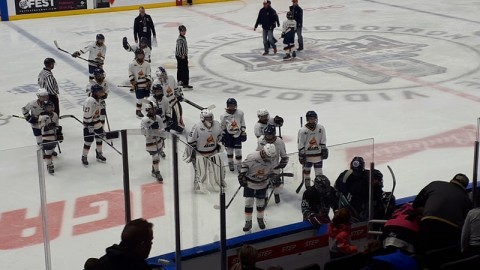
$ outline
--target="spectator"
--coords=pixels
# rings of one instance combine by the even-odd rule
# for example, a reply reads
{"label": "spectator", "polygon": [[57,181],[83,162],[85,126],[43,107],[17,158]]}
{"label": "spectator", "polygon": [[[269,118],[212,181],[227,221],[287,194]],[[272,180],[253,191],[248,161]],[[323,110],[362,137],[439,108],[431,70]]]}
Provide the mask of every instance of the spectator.
{"label": "spectator", "polygon": [[263,2],[263,8],[259,11],[257,19],[254,28],[255,32],[258,25],[262,25],[263,33],[263,37],[264,51],[263,55],[269,55],[269,48],[272,47],[275,55],[277,52],[277,48],[275,44],[277,40],[273,36],[273,31],[275,27],[275,23],[280,28],[280,24],[278,16],[275,10],[271,6],[271,0],[267,0]]}
{"label": "spectator", "polygon": [[331,207],[333,211],[337,210],[339,201],[337,193],[331,185],[329,179],[324,175],[320,175],[315,178],[313,187],[308,187],[305,191],[303,195],[301,207],[304,220],[308,220],[314,228],[318,229],[321,225],[326,223],[330,223],[330,219],[328,215]]}
{"label": "spectator", "polygon": [[359,252],[357,246],[353,245],[350,240],[350,228],[351,230],[350,221],[350,211],[346,208],[342,208],[335,212],[335,213],[331,223],[330,223],[328,228],[329,244],[330,255],[331,259],[338,258]]}
{"label": "spectator", "polygon": [[432,182],[422,189],[413,202],[413,207],[418,211],[423,214],[420,225],[420,233],[421,253],[431,250],[451,246],[460,243],[461,235],[461,230],[468,212],[473,207],[466,191],[469,180],[467,176],[463,174],[456,174],[450,182],[436,181]]}
{"label": "spectator", "polygon": [[256,267],[256,263],[258,255],[258,252],[256,248],[250,245],[244,245],[240,248],[238,256],[239,258],[239,262],[234,265],[232,269],[235,270],[263,270],[260,268]]}
{"label": "spectator", "polygon": [[59,117],[60,115],[59,107],[60,109],[58,94],[59,96],[59,88],[56,80],[52,72],[54,68],[55,64],[55,60],[52,58],[46,58],[44,61],[44,67],[38,76],[38,83],[39,87],[47,90],[49,96],[48,100],[52,101],[54,105],[54,111]]}
{"label": "spectator", "polygon": [[154,267],[147,264],[145,260],[149,255],[151,249],[153,237],[153,224],[144,219],[136,219],[127,223],[122,231],[120,244],[115,244],[106,249],[106,254],[97,260],[91,258],[86,261],[85,266],[85,270],[152,270]]}
{"label": "spectator", "polygon": [[153,41],[155,45],[156,43],[156,33],[154,24],[152,19],[150,15],[146,14],[143,6],[139,6],[139,14],[134,20],[134,24],[133,28],[134,32],[134,37],[135,43],[138,43],[141,37],[145,37],[147,40],[147,44],[150,49],[151,49],[152,45],[152,33],[153,35]]}
{"label": "spectator", "polygon": [[302,28],[303,26],[303,10],[298,4],[298,0],[292,0],[292,6],[289,7],[290,12],[294,13],[293,14],[293,18],[296,22],[297,24],[296,31],[298,39],[298,47],[297,51],[301,51],[304,49],[303,44]]}
{"label": "spectator", "polygon": [[385,223],[382,236],[383,244],[384,248],[392,250],[401,249],[411,254],[415,254],[415,248],[417,245],[418,235],[420,228],[420,218],[410,202],[402,206],[393,213],[392,218]]}
{"label": "spectator", "polygon": [[189,78],[188,55],[188,46],[187,41],[185,36],[187,29],[183,24],[178,27],[179,33],[176,43],[176,50],[175,54],[177,62],[177,80],[179,85],[183,87],[191,90],[193,87],[189,85]]}
{"label": "spectator", "polygon": [[[370,170],[365,170],[365,160],[361,157],[354,157],[350,164],[350,169],[343,172],[339,175],[335,183],[335,189],[342,194],[342,205],[350,209],[352,217],[352,222],[368,221],[369,199],[369,180]],[[374,170],[372,178],[373,192],[374,215],[373,218],[383,218],[385,211],[382,199],[383,175],[379,170]]]}
{"label": "spectator", "polygon": [[480,206],[469,211],[466,217],[465,222],[462,229],[461,240],[461,250],[463,254],[467,256],[474,255],[480,255]]}

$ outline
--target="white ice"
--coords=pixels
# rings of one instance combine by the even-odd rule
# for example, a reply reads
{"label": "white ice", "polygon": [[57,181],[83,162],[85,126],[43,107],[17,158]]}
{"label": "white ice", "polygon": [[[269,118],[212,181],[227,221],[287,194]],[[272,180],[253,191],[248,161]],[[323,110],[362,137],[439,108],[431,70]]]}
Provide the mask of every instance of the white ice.
{"label": "white ice", "polygon": [[[279,114],[286,120],[281,132],[290,153],[296,152],[296,139],[301,117],[309,110],[316,111],[327,132],[327,141],[331,151],[329,160],[325,161],[325,172],[332,182],[347,167],[352,154],[365,154],[385,175],[385,190],[391,190],[392,184],[386,165],[394,169],[397,179],[396,198],[414,195],[431,180],[448,180],[459,171],[471,176],[473,165],[473,148],[477,133],[478,104],[480,100],[478,8],[476,1],[460,0],[454,2],[414,1],[328,1],[303,0],[305,49],[292,61],[284,63],[281,40],[277,55],[261,56],[263,49],[260,30],[252,31],[261,1],[246,0],[209,4],[146,10],[155,20],[159,47],[153,48],[152,67],[165,66],[170,74],[176,75],[174,52],[178,24],[186,24],[190,54],[190,76],[194,91],[185,91],[185,97],[203,106],[216,105],[214,112],[216,119],[223,113],[226,99],[232,97],[237,98],[239,109],[244,110],[247,123],[248,139],[243,148],[244,157],[257,146],[253,131],[257,108],[267,108],[273,116]],[[9,223],[8,215],[27,208],[26,217],[37,217],[40,203],[34,141],[29,125],[23,120],[9,117],[21,114],[20,108],[35,98],[37,76],[46,57],[54,57],[57,63],[53,72],[60,84],[61,114],[72,114],[81,118],[87,74],[87,64],[57,50],[52,41],[57,40],[62,48],[74,52],[92,41],[97,33],[104,33],[108,47],[105,68],[108,80],[113,86],[127,83],[127,67],[133,56],[121,47],[122,36],[133,40],[131,26],[137,11],[28,20],[0,23],[1,75],[2,90],[0,94],[1,203],[0,260],[5,269],[43,269],[44,265],[43,243],[27,237],[39,234],[34,228],[21,231],[26,244],[10,242],[20,224]],[[59,225],[51,243],[53,269],[80,268],[87,257],[100,257],[107,246],[118,242],[123,220],[121,156],[104,144],[107,164],[96,163],[91,150],[89,169],[81,166],[82,127],[72,119],[61,120],[65,135],[61,156],[55,159],[56,176],[47,176],[47,197]],[[171,175],[171,144],[167,145],[167,159],[160,164],[165,180],[162,192],[150,174],[150,158],[145,150],[142,136],[129,136],[129,154],[135,218],[141,216],[144,209],[155,224],[155,238],[151,256],[174,251],[173,209]],[[192,165],[181,163],[182,246],[186,248],[219,240],[218,211],[212,207],[218,203],[218,193],[198,195],[192,193]],[[107,103],[111,129],[134,129],[140,126],[134,114],[134,96],[125,88],[113,87]],[[287,180],[280,205],[271,204],[265,212],[269,228],[301,220],[300,205],[301,196],[295,193],[299,178]],[[228,237],[243,235],[243,199],[239,193],[227,213]],[[187,128],[199,120],[199,111],[184,103],[184,115]],[[235,174],[227,172],[227,201],[238,187]],[[283,22],[290,2],[285,0],[272,3]],[[287,170],[299,172],[295,155]],[[111,197],[110,205],[104,201],[90,206],[88,199],[95,201]],[[159,207],[161,191],[164,198],[164,215]],[[80,225],[108,217],[108,222]],[[149,192],[142,194],[141,185],[148,185]],[[361,142],[339,146],[344,143],[370,138]],[[114,141],[114,147],[121,148],[120,141]],[[375,143],[374,157],[371,152],[373,139]]]}

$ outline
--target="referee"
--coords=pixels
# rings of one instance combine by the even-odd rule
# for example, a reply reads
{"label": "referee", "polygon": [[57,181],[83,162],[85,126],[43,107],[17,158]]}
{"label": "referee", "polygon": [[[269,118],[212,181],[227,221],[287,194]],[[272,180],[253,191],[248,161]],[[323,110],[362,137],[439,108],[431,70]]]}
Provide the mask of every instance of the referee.
{"label": "referee", "polygon": [[185,88],[192,90],[193,87],[189,85],[189,78],[188,55],[188,48],[187,41],[185,35],[187,30],[184,25],[180,25],[178,29],[179,29],[179,35],[176,42],[176,50],[175,54],[177,62],[177,80],[180,85]]}
{"label": "referee", "polygon": [[55,107],[54,110],[60,117],[59,104],[59,98],[58,100],[59,88],[56,80],[53,75],[52,70],[55,64],[55,60],[52,58],[46,58],[44,61],[44,67],[38,76],[38,83],[39,87],[47,90],[49,95],[49,101],[53,102]]}

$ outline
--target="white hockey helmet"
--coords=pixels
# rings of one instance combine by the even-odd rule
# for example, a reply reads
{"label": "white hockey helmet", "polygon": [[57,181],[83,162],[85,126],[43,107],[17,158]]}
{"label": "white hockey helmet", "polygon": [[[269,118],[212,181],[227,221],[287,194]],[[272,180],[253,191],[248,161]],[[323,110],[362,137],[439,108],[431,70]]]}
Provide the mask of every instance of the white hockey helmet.
{"label": "white hockey helmet", "polygon": [[148,102],[147,104],[146,102],[144,107],[146,111],[147,111],[154,108],[152,102]]}
{"label": "white hockey helmet", "polygon": [[204,110],[201,110],[200,114],[200,118],[202,122],[207,121],[208,121],[212,122],[213,120],[213,115],[212,111],[211,111],[207,109],[202,109]]}
{"label": "white hockey helmet", "polygon": [[263,108],[258,110],[257,111],[257,116],[260,117],[269,116],[269,113],[267,109]]}
{"label": "white hockey helmet", "polygon": [[42,88],[41,88],[37,90],[36,94],[38,98],[48,96],[48,91],[46,89]]}
{"label": "white hockey helmet", "polygon": [[264,148],[263,149],[264,152],[266,156],[270,157],[274,157],[276,154],[276,148],[274,144],[265,144]]}

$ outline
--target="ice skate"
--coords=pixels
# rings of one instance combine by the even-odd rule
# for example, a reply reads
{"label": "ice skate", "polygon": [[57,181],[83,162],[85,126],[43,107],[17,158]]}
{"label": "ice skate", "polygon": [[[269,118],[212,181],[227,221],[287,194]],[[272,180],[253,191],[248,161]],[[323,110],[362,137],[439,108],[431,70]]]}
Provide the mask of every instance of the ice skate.
{"label": "ice skate", "polygon": [[161,171],[153,171],[152,174],[152,176],[156,178],[158,182],[163,183],[163,178],[160,172]]}
{"label": "ice skate", "polygon": [[277,50],[276,46],[273,50],[274,54],[278,53],[277,52]]}
{"label": "ice skate", "polygon": [[292,53],[292,57],[295,58],[296,56],[296,51],[293,51]]}
{"label": "ice skate", "polygon": [[280,198],[279,194],[274,194],[275,198],[275,203],[278,204],[280,203]]}
{"label": "ice skate", "polygon": [[47,167],[48,173],[53,175],[54,173],[54,165],[52,164],[47,164]]}
{"label": "ice skate", "polygon": [[136,116],[140,118],[144,117],[143,112],[142,114],[141,110],[136,110]]}
{"label": "ice skate", "polygon": [[243,228],[243,231],[246,232],[250,231],[252,227],[252,221],[250,220],[246,221],[245,220],[245,224]]}
{"label": "ice skate", "polygon": [[53,151],[52,154],[52,156],[57,157],[58,155],[59,154],[55,151]]}
{"label": "ice skate", "polygon": [[165,159],[166,155],[163,150],[160,150],[160,155],[163,159],[164,157]]}
{"label": "ice skate", "polygon": [[229,169],[232,173],[235,169],[235,167],[233,162],[228,162]]}
{"label": "ice skate", "polygon": [[84,166],[88,166],[89,164],[86,156],[82,156],[81,159],[82,163]]}
{"label": "ice skate", "polygon": [[283,60],[288,61],[286,60],[291,60],[291,57],[289,53],[287,53],[283,58]]}
{"label": "ice skate", "polygon": [[260,229],[262,229],[262,230],[266,228],[266,224],[265,226],[264,219],[262,218],[257,218],[257,221]]}
{"label": "ice skate", "polygon": [[96,149],[96,157],[97,161],[105,163],[107,159],[104,157],[102,152],[98,152]]}

